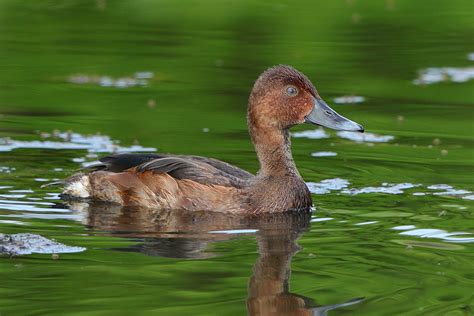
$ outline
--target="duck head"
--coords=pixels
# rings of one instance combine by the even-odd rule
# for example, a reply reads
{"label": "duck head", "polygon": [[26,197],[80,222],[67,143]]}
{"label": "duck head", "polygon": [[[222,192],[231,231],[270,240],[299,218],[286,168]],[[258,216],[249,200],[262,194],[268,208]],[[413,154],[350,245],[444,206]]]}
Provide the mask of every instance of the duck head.
{"label": "duck head", "polygon": [[326,102],[321,98],[311,81],[303,74],[290,66],[283,65],[279,65],[268,69],[262,73],[255,83],[249,98],[248,119],[249,126],[252,128],[285,130],[295,125],[306,123],[318,125],[337,130],[364,132],[364,128],[359,124],[342,116],[328,106]]}

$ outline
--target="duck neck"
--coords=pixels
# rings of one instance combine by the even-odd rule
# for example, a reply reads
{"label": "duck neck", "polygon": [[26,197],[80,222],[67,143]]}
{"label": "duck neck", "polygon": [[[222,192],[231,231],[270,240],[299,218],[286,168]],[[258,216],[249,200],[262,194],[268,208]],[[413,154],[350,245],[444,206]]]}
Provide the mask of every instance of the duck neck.
{"label": "duck neck", "polygon": [[253,144],[254,144],[260,165],[260,169],[258,175],[263,177],[270,176],[299,176],[297,169],[292,156],[290,135],[288,129],[279,129],[272,127],[261,128],[258,129],[250,128],[250,132]]}

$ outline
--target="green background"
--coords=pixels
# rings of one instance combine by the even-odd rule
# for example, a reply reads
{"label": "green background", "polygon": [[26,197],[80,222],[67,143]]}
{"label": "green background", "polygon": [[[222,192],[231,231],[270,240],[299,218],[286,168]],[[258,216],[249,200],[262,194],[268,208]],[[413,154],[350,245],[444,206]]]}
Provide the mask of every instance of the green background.
{"label": "green background", "polygon": [[[58,188],[42,188],[36,178],[65,178],[80,166],[71,159],[87,155],[84,150],[20,149],[0,153],[0,165],[15,169],[10,173],[0,172],[1,205],[17,205],[16,209],[0,206],[0,233],[34,232],[70,245],[88,247],[86,252],[60,255],[59,261],[46,254],[0,259],[0,315],[242,315],[247,313],[248,283],[258,256],[275,255],[273,248],[257,247],[257,240],[275,239],[278,246],[291,231],[302,249],[292,256],[290,291],[313,300],[312,306],[337,304],[359,297],[366,297],[362,303],[328,312],[332,315],[473,315],[474,260],[472,243],[449,242],[445,239],[400,235],[394,226],[411,225],[421,228],[473,233],[473,202],[454,196],[413,196],[412,192],[431,192],[426,186],[444,183],[463,190],[474,190],[474,81],[458,83],[448,81],[429,85],[413,85],[419,71],[428,67],[474,67],[466,56],[474,51],[474,11],[472,1],[400,1],[157,1],[145,0],[123,1],[18,1],[0,0],[0,136],[18,140],[40,140],[39,133],[70,130],[86,135],[99,132],[127,146],[136,143],[164,152],[203,155],[221,159],[253,172],[259,168],[246,128],[246,102],[253,82],[262,71],[275,64],[289,64],[304,72],[331,106],[333,97],[355,94],[366,97],[364,104],[332,106],[340,113],[364,125],[367,132],[395,136],[395,141],[369,146],[336,137],[318,140],[293,138],[293,155],[304,180],[313,182],[338,177],[349,180],[354,187],[380,186],[382,182],[397,183],[409,182],[423,185],[398,195],[380,194],[349,195],[336,192],[313,196],[316,210],[313,217],[333,219],[279,229],[259,222],[217,225],[157,227],[148,224],[148,215],[133,217],[137,225],[118,226],[117,210],[89,208],[87,216],[46,197]],[[92,84],[77,85],[67,81],[73,75],[128,77],[141,70],[155,73],[148,85],[120,89]],[[29,197],[56,204],[34,212],[21,206]],[[256,228],[258,233],[230,234],[207,234],[209,230]],[[314,151],[335,151],[337,157],[311,158]],[[32,189],[24,198],[14,198],[9,190]],[[64,219],[52,211],[63,209]],[[354,225],[366,221],[377,221],[367,225]],[[67,215],[79,217],[83,220],[70,220]],[[151,98],[157,106],[147,106]],[[303,125],[293,130],[311,129]]]}

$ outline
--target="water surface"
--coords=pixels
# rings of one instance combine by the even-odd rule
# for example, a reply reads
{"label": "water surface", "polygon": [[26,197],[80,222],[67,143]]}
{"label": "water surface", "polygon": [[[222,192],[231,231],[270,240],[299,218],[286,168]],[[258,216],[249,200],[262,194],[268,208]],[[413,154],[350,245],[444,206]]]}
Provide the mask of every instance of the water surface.
{"label": "water surface", "polygon": [[[474,193],[473,55],[474,15],[471,1],[433,1],[428,5],[411,1],[296,1],[188,2],[183,6],[171,1],[2,1],[0,10],[0,234],[31,233],[86,251],[56,255],[40,254],[0,258],[0,315],[123,315],[257,315],[266,313],[333,315],[473,315],[474,239],[473,205]],[[59,189],[40,185],[60,179],[109,152],[166,152],[212,156],[253,172],[259,167],[246,130],[246,101],[253,82],[263,69],[278,63],[291,64],[311,77],[321,95],[340,113],[364,125],[368,133],[363,137],[305,126],[293,129],[293,154],[298,167],[313,193],[315,211],[311,214],[292,214],[251,218],[201,212],[194,213],[129,209],[97,204],[64,203],[58,199]]]}

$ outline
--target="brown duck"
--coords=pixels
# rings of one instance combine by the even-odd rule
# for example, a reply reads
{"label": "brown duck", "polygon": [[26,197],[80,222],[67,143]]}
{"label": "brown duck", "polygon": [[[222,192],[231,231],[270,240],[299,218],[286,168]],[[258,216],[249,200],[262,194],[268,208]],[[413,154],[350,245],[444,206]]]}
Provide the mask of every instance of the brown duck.
{"label": "brown duck", "polygon": [[245,212],[249,213],[270,212],[310,208],[312,204],[311,195],[292,158],[289,129],[297,124],[310,123],[338,130],[355,131],[363,132],[362,126],[338,114],[323,101],[310,81],[305,75],[289,66],[279,65],[266,70],[255,82],[249,98],[247,121],[250,135],[260,163],[260,169],[256,175],[224,162],[207,157],[158,154],[121,154],[104,157],[88,174],[77,174],[65,180],[65,186],[62,196],[66,198],[76,198],[111,202],[126,206],[136,206],[165,209],[208,210],[227,212]]}

